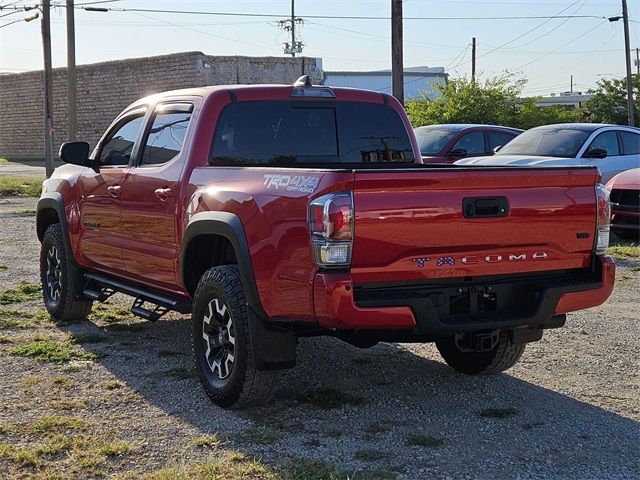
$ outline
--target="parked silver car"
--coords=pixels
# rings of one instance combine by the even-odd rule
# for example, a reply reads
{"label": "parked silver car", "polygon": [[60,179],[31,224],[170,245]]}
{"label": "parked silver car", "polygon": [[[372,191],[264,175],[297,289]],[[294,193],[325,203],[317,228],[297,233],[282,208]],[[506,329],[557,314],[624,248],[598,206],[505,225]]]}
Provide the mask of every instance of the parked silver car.
{"label": "parked silver car", "polygon": [[598,166],[602,174],[604,183],[620,172],[640,166],[640,129],[626,126],[597,124],[560,124],[537,127],[529,130],[515,138],[502,148],[493,156],[485,156],[458,160],[455,165],[482,165],[549,166],[592,165]]}

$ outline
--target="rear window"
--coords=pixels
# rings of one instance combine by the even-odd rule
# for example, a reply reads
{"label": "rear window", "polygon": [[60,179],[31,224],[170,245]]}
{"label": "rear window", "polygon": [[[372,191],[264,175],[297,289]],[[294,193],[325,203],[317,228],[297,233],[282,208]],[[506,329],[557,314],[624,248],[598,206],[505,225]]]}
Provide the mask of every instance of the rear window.
{"label": "rear window", "polygon": [[210,164],[217,165],[289,165],[364,164],[402,162],[414,162],[410,140],[400,116],[388,105],[353,102],[320,103],[281,101],[233,102],[222,111],[214,136]]}

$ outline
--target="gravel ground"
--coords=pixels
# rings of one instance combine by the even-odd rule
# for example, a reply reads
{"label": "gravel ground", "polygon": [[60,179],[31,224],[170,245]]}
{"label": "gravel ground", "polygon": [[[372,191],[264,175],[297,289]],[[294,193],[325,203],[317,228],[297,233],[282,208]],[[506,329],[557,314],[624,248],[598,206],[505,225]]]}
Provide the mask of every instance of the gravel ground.
{"label": "gravel ground", "polygon": [[[529,345],[520,363],[506,374],[479,378],[462,376],[445,366],[433,345],[382,344],[364,351],[333,339],[302,339],[298,351],[299,365],[284,374],[273,403],[266,407],[242,412],[223,411],[210,403],[192,375],[188,317],[174,315],[153,324],[127,317],[116,330],[107,319],[94,317],[92,321],[57,327],[45,319],[33,327],[0,328],[0,478],[100,478],[126,474],[132,479],[171,463],[189,464],[206,460],[223,450],[239,451],[268,465],[300,463],[305,459],[319,459],[353,474],[352,478],[506,478],[640,478],[640,384],[639,380],[640,336],[640,259],[620,260],[615,291],[606,305],[570,315],[565,328],[547,332],[542,341]],[[27,426],[50,414],[74,415],[91,423],[86,434],[103,438],[114,436],[130,443],[134,453],[111,456],[92,470],[71,463],[73,457],[43,457],[40,465],[2,455],[2,444],[29,447],[37,443]],[[0,266],[1,290],[14,287],[21,281],[36,282],[39,245],[35,236],[34,199],[0,199]],[[100,343],[82,343],[79,351],[98,353],[96,361],[58,364],[9,355],[10,349],[38,335],[64,340],[72,333],[100,335]],[[193,441],[205,434],[215,435],[223,442],[211,448],[193,446]],[[0,307],[25,310],[36,316],[42,309],[39,300]],[[111,306],[128,306],[126,298],[115,296]],[[60,477],[37,477],[45,472],[56,472]],[[310,470],[304,478],[320,478],[320,474]],[[322,394],[326,402],[313,403]]]}

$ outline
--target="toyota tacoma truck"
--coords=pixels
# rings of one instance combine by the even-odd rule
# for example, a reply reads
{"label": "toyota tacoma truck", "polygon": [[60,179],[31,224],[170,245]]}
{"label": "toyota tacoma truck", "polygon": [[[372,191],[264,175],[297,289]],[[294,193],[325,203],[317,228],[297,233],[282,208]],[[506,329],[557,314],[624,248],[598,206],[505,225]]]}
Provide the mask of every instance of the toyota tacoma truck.
{"label": "toyota tacoma truck", "polygon": [[417,142],[401,105],[390,95],[368,91],[311,85],[307,77],[290,86],[216,86],[159,93],[134,102],[115,119],[91,153],[87,142],[65,143],[59,151],[64,164],[44,184],[36,216],[44,303],[55,320],[86,319],[92,305],[120,292],[133,297],[131,313],[154,322],[169,310],[191,315],[194,362],[203,387],[215,403],[226,408],[259,404],[269,399],[278,371],[295,366],[297,338],[328,334],[363,349],[381,342],[435,342],[446,363],[463,374],[484,374],[506,370],[518,361],[527,343],[541,339],[544,330],[563,326],[567,313],[604,303],[613,289],[615,265],[604,253],[609,238],[609,198],[596,167],[529,168],[430,166],[422,164]]}

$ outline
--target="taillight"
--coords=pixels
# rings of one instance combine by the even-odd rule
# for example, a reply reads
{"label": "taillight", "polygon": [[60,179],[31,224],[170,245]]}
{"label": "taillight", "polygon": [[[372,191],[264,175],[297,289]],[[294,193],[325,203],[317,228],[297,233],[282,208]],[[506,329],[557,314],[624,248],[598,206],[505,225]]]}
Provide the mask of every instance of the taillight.
{"label": "taillight", "polygon": [[316,265],[322,268],[342,268],[349,267],[351,259],[354,217],[352,196],[350,192],[340,192],[326,195],[313,200],[309,207],[309,225],[314,258]]}
{"label": "taillight", "polygon": [[595,245],[596,253],[604,253],[604,250],[608,248],[609,244],[610,227],[611,207],[609,197],[609,191],[602,183],[597,183],[595,189],[597,206],[596,225],[596,238]]}

